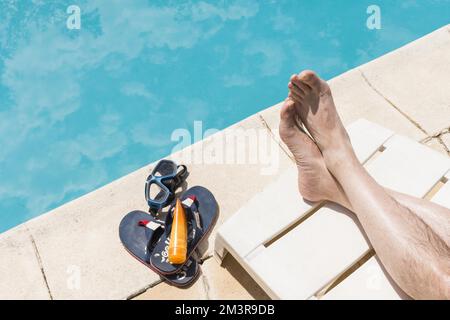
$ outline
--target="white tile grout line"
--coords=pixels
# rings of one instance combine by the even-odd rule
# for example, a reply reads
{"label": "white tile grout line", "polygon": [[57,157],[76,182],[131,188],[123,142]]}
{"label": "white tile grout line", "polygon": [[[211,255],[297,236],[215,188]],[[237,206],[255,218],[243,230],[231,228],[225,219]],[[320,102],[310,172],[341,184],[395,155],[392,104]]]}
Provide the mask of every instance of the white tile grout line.
{"label": "white tile grout line", "polygon": [[447,135],[448,133],[450,136],[450,127],[448,128],[446,128],[435,134],[431,136],[429,136],[421,140],[420,143],[425,144],[433,140],[434,139],[436,139],[439,144],[443,147],[444,151],[450,156],[450,151],[449,146],[446,145],[443,140],[442,137]]}
{"label": "white tile grout line", "polygon": [[449,147],[445,144],[441,137],[442,136],[440,136],[436,138],[441,145],[445,150],[447,153],[449,157],[450,155],[450,151]]}
{"label": "white tile grout line", "polygon": [[424,134],[427,136],[419,142],[424,143],[431,141],[432,139],[436,139],[438,142],[444,149],[450,157],[450,149],[445,144],[441,138],[444,135],[450,132],[450,127],[442,129],[440,132],[434,134],[430,134],[416,121],[392,102],[392,101],[385,96],[376,88],[373,85],[361,69],[357,68],[363,78],[368,86],[376,93],[380,96],[390,105]]}
{"label": "white tile grout line", "polygon": [[427,136],[429,136],[429,133],[424,129],[422,127],[418,122],[413,119],[406,113],[397,106],[389,99],[385,96],[376,88],[373,85],[364,73],[360,68],[357,68],[363,78],[368,86],[376,93],[380,96],[390,105],[409,121],[418,129]]}
{"label": "white tile grout line", "polygon": [[277,139],[272,130],[264,118],[263,115],[258,112],[257,114],[260,120],[264,126],[269,132],[270,137],[276,142],[281,149],[288,157],[290,159],[295,163],[295,160],[291,154],[289,154],[283,145],[282,142]]}
{"label": "white tile grout line", "polygon": [[133,293],[129,295],[124,299],[127,300],[131,300],[144,293],[148,290],[156,286],[161,283],[165,282],[164,280],[160,279],[158,279],[158,280],[142,288],[137,290]]}
{"label": "white tile grout line", "polygon": [[436,133],[425,138],[420,141],[421,142],[427,142],[434,138],[440,138],[445,135],[450,133],[450,127],[446,128],[445,128]]}
{"label": "white tile grout line", "polygon": [[[129,295],[124,299],[126,300],[130,300],[144,293],[148,290],[162,283],[163,283],[167,282],[162,279],[160,279],[142,288],[137,290],[133,293]],[[205,287],[205,282],[204,282],[206,279],[206,282],[208,290],[206,293],[207,297],[209,297],[209,285],[206,278],[204,274],[200,274],[199,278],[202,277],[203,282],[203,283]],[[213,255],[206,255],[208,256],[199,259],[199,265],[201,266],[205,261],[211,259],[209,258],[213,258]],[[194,281],[199,281],[199,279],[198,279]],[[204,289],[206,290],[206,286]]]}
{"label": "white tile grout line", "polygon": [[202,273],[201,275],[203,287],[203,290],[205,295],[205,299],[207,300],[211,300],[210,293],[210,287],[209,282],[205,274]]}
{"label": "white tile grout line", "polygon": [[42,261],[37,245],[30,231],[26,225],[25,227],[33,247],[35,254],[40,270],[50,298],[50,300],[53,300],[53,298],[48,282],[45,272],[42,262]]}

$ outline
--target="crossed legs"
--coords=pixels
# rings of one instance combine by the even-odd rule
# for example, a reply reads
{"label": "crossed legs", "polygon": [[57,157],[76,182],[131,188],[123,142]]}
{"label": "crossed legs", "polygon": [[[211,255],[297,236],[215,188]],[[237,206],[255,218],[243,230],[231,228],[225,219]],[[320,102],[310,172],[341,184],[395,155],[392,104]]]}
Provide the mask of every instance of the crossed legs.
{"label": "crossed legs", "polygon": [[[416,299],[450,299],[450,210],[436,204],[383,188],[368,173],[356,157],[347,134],[337,113],[329,86],[312,71],[305,71],[297,75],[292,75],[289,84],[289,95],[281,109],[280,136],[293,154],[298,168],[299,191],[305,199],[312,201],[328,200],[337,203],[354,212],[362,225],[374,249],[387,271],[396,282],[407,294]],[[312,138],[303,131],[302,126],[306,127]]]}

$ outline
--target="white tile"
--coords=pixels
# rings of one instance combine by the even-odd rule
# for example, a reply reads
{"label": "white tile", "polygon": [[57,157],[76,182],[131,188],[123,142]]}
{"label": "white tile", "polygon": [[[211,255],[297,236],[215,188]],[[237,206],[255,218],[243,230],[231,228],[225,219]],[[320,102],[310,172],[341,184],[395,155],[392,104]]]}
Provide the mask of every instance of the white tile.
{"label": "white tile", "polygon": [[430,148],[403,136],[395,135],[387,141],[385,145],[386,149],[376,160],[367,165],[367,169],[372,176],[382,185],[388,188],[418,197],[422,197],[443,177],[450,167],[450,158],[443,155]]}
{"label": "white tile", "polygon": [[227,246],[233,248],[239,257],[244,257],[259,245],[270,239],[275,235],[288,227],[311,209],[312,205],[304,202],[299,193],[297,185],[297,172],[295,167],[287,170],[273,183],[267,186],[265,190],[254,197],[221,226],[218,232],[221,238],[226,242]]}
{"label": "white tile", "polygon": [[356,155],[361,163],[366,162],[377,150],[374,146],[381,146],[394,134],[392,131],[372,122],[365,119],[359,119],[346,127],[349,136],[354,150]]}
{"label": "white tile", "polygon": [[444,185],[432,199],[432,201],[445,207],[450,208],[450,173],[446,174],[447,181]]}
{"label": "white tile", "polygon": [[450,126],[450,109],[449,105],[450,97],[449,83],[450,67],[449,59],[450,45],[450,38],[449,25],[438,30],[403,47],[373,61],[359,68],[364,74],[372,86],[384,97],[417,123],[430,135]]}
{"label": "white tile", "polygon": [[317,290],[335,277],[337,272],[344,270],[356,259],[362,256],[369,248],[369,244],[361,234],[359,225],[354,218],[353,214],[335,205],[327,205],[301,224],[297,226],[264,250],[246,261],[258,276],[263,288],[270,288],[275,294],[274,298],[287,299],[306,299],[313,295]]}
{"label": "white tile", "polygon": [[0,235],[0,299],[50,299],[50,295],[46,286],[39,262],[37,253],[31,238],[25,226],[19,226]]}
{"label": "white tile", "polygon": [[376,257],[372,257],[352,274],[320,299],[326,300],[393,300],[408,299],[408,297],[391,279],[378,261]]}

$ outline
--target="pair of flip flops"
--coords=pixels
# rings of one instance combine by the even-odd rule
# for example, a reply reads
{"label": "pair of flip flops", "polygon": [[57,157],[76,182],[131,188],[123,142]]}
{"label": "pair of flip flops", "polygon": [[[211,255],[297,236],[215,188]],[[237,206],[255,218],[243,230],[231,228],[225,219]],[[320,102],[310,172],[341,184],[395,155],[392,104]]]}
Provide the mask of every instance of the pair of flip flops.
{"label": "pair of flip flops", "polygon": [[174,201],[172,204],[164,222],[146,212],[140,211],[133,211],[128,213],[122,220],[119,227],[119,236],[126,250],[139,261],[157,273],[171,284],[182,287],[190,284],[196,279],[199,274],[200,269],[195,255],[195,251],[200,242],[207,236],[212,229],[218,217],[218,205],[213,195],[207,188],[196,186],[187,190],[181,195],[180,199],[185,209],[188,226],[188,240],[187,259],[184,264],[176,265],[169,263],[168,258],[168,248],[170,241],[170,236],[173,217]]}

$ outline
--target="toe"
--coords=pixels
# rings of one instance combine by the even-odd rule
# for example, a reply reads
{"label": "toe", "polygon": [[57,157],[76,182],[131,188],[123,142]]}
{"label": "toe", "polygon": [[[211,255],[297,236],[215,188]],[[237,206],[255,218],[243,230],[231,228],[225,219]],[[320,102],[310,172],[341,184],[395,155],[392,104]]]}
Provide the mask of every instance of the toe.
{"label": "toe", "polygon": [[281,108],[280,113],[280,117],[279,132],[280,136],[285,143],[290,143],[291,139],[296,137],[301,133],[298,125],[296,105],[295,101],[291,98],[287,98],[284,102]]}
{"label": "toe", "polygon": [[295,127],[296,122],[295,113],[295,103],[292,99],[288,98],[284,101],[284,102],[280,112],[280,117],[283,125],[287,127]]}
{"label": "toe", "polygon": [[301,72],[298,76],[299,81],[307,85],[313,89],[318,90],[320,90],[321,81],[317,74],[314,72],[310,70],[306,70]]}
{"label": "toe", "polygon": [[311,90],[311,87],[307,84],[304,82],[300,80],[299,76],[296,76],[292,82],[291,80],[292,85],[297,88],[301,90],[304,94],[308,94]]}
{"label": "toe", "polygon": [[304,97],[309,90],[305,88],[301,88],[294,84],[295,83],[290,82],[288,85],[289,90],[295,93],[297,96]]}
{"label": "toe", "polygon": [[301,105],[303,101],[304,100],[303,95],[301,95],[292,90],[290,91],[289,92],[288,97],[294,100],[294,102],[295,102]]}

